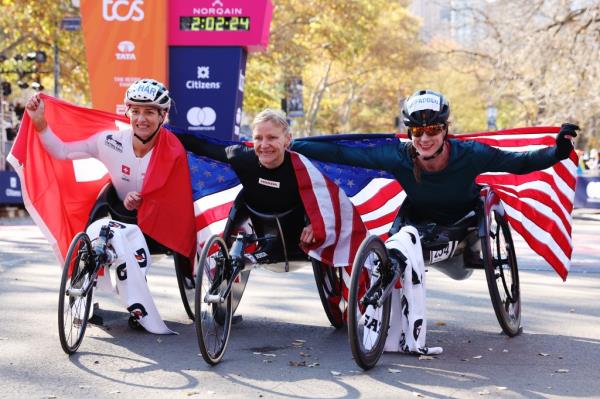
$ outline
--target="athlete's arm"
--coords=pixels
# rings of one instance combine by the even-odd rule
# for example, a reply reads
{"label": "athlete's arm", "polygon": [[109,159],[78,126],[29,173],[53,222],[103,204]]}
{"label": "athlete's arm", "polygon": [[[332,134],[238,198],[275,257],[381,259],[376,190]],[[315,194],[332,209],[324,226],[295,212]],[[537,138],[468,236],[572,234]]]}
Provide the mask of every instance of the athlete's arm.
{"label": "athlete's arm", "polygon": [[352,147],[333,143],[309,141],[301,141],[297,140],[292,143],[291,150],[299,153],[316,160],[363,167],[371,169],[382,170],[387,170],[393,162],[392,161],[394,154],[401,154],[402,149],[392,144],[386,144],[373,147]]}
{"label": "athlete's arm", "polygon": [[504,151],[481,143],[474,143],[474,149],[477,153],[475,163],[482,167],[482,172],[505,172],[517,174],[524,174],[539,170],[542,170],[552,166],[560,160],[556,156],[554,147],[549,147],[531,151],[521,152]]}
{"label": "athlete's arm", "polygon": [[180,141],[186,150],[198,155],[207,157],[222,162],[229,162],[224,146],[208,142],[208,141],[189,134],[176,134],[176,136]]}

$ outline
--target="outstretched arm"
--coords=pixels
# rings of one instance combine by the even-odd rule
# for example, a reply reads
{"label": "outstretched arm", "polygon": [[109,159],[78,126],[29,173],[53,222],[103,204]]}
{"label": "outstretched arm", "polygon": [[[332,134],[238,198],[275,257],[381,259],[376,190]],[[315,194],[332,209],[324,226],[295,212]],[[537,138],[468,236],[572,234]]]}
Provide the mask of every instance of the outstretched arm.
{"label": "outstretched arm", "polygon": [[301,154],[319,161],[330,162],[379,170],[387,170],[391,163],[391,158],[401,154],[401,149],[392,144],[386,144],[373,147],[353,147],[337,144],[325,142],[305,141],[301,141],[295,140],[290,149]]}
{"label": "outstretched arm", "polygon": [[226,146],[219,145],[189,134],[176,134],[176,136],[180,141],[186,150],[198,155],[207,157],[219,161],[229,163],[225,149],[226,149]]}

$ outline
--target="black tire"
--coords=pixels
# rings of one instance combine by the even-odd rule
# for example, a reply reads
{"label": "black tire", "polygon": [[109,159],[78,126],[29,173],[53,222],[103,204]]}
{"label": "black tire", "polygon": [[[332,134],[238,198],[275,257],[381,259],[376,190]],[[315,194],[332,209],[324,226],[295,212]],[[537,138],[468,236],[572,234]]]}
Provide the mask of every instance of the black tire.
{"label": "black tire", "polygon": [[[376,312],[380,312],[380,321],[368,316],[367,309],[373,307],[372,305],[362,306],[362,301],[366,291],[373,287],[381,285],[381,274],[388,275],[391,271],[382,269],[388,264],[387,251],[383,242],[378,236],[369,236],[362,242],[354,261],[348,303],[348,326],[349,342],[355,362],[362,368],[366,370],[374,367],[383,352],[387,336],[390,319],[391,305],[391,294],[386,298],[381,307],[374,307]],[[373,331],[374,337],[366,336],[367,329]],[[378,290],[382,291],[383,287]]]}
{"label": "black tire", "polygon": [[189,260],[183,256],[175,252],[173,255],[175,266],[177,281],[182,302],[185,310],[188,316],[192,321],[194,319],[195,283],[195,269],[193,276],[189,276],[187,271],[189,267]]}
{"label": "black tire", "polygon": [[221,361],[226,349],[230,333],[232,321],[232,298],[231,294],[220,303],[207,303],[207,295],[216,296],[226,288],[231,273],[229,255],[225,242],[219,235],[214,235],[206,241],[201,253],[197,269],[195,299],[195,324],[199,348],[205,361],[210,365],[214,365]]}
{"label": "black tire", "polygon": [[69,247],[63,269],[60,287],[58,309],[58,322],[60,343],[65,353],[70,354],[76,352],[83,340],[89,317],[92,302],[93,286],[89,290],[87,295],[70,295],[69,291],[73,289],[80,289],[93,284],[94,260],[90,239],[86,233],[80,232],[72,241]]}
{"label": "black tire", "polygon": [[485,273],[491,300],[497,319],[504,333],[511,337],[518,335],[521,331],[521,300],[517,260],[509,224],[504,214],[503,208],[499,204],[492,206],[485,205],[487,209],[482,238],[482,251]]}
{"label": "black tire", "polygon": [[338,304],[342,298],[343,294],[342,292],[343,280],[342,276],[343,268],[339,267],[333,267],[325,264],[317,260],[311,259],[315,279],[317,288],[321,302],[327,317],[332,326],[337,329],[344,326],[343,313]]}
{"label": "black tire", "polygon": [[137,319],[133,316],[129,316],[128,323],[129,328],[133,329],[131,330],[141,331],[145,331],[145,329],[140,323],[138,319]]}

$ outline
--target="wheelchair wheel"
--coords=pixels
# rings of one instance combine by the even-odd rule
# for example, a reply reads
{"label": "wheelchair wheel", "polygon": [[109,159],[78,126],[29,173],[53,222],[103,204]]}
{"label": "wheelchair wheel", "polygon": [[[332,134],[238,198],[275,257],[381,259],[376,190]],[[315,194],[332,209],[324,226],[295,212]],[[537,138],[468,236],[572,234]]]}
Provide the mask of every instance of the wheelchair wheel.
{"label": "wheelchair wheel", "polygon": [[195,324],[199,348],[205,361],[211,365],[215,365],[222,359],[228,342],[232,321],[232,302],[230,293],[226,298],[222,298],[222,293],[227,286],[229,275],[229,254],[224,240],[219,235],[213,235],[205,244],[201,253],[197,271],[195,297]]}
{"label": "wheelchair wheel", "polygon": [[342,288],[343,284],[342,275],[342,268],[329,266],[315,259],[311,259],[316,284],[321,302],[328,319],[334,328],[338,329],[342,327],[344,323],[343,318],[343,314],[339,306],[339,304],[343,297]]}
{"label": "wheelchair wheel", "polygon": [[193,307],[195,296],[195,283],[194,276],[188,276],[187,271],[189,263],[188,259],[178,253],[174,253],[173,255],[175,266],[177,281],[182,302],[185,310],[188,316],[191,320],[194,320],[194,312]]}
{"label": "wheelchair wheel", "polygon": [[520,334],[521,310],[521,302],[518,269],[514,246],[509,225],[502,208],[492,207],[488,214],[484,228],[485,234],[482,238],[482,248],[485,272],[492,303],[496,316],[502,329],[508,336],[512,337]]}
{"label": "wheelchair wheel", "polygon": [[83,339],[87,325],[92,302],[93,286],[84,296],[80,293],[94,283],[93,276],[95,265],[90,239],[86,233],[80,232],[70,244],[63,269],[59,293],[58,316],[59,337],[62,348],[69,355],[77,351]]}
{"label": "wheelchair wheel", "polygon": [[[369,236],[362,242],[354,261],[348,303],[348,327],[349,341],[355,362],[362,368],[366,370],[374,367],[383,352],[387,336],[390,319],[391,305],[391,294],[386,298],[379,307],[373,299],[379,297],[386,286],[381,276],[389,276],[392,271],[386,269],[388,255],[383,241],[377,236]],[[365,304],[365,300],[370,300],[374,304]],[[365,295],[369,293],[369,299]]]}

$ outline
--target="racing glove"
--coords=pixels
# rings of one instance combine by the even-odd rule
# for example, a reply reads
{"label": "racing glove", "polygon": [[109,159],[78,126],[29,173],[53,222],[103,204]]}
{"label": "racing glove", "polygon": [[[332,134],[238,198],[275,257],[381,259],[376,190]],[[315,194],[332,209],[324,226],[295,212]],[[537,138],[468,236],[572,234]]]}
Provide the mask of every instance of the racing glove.
{"label": "racing glove", "polygon": [[557,159],[562,160],[568,158],[570,154],[573,149],[573,145],[572,140],[564,136],[569,136],[576,137],[577,135],[576,130],[580,130],[578,125],[567,123],[562,124],[559,132],[556,138],[556,146],[555,153]]}

